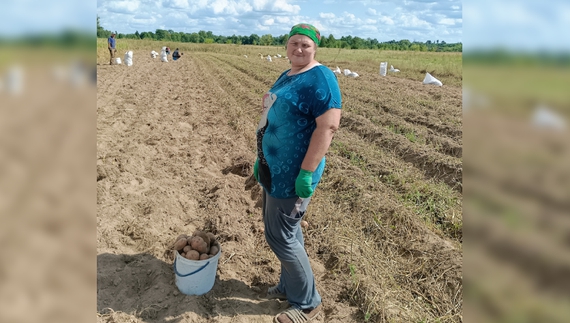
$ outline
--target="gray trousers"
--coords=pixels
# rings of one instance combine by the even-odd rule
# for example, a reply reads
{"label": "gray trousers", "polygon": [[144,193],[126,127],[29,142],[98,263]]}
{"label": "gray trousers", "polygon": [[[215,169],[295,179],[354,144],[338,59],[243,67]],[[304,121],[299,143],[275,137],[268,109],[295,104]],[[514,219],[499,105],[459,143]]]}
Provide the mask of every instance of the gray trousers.
{"label": "gray trousers", "polygon": [[298,198],[284,199],[276,199],[271,196],[263,189],[262,203],[262,212],[265,228],[265,239],[281,263],[281,272],[278,290],[286,294],[288,302],[293,306],[299,309],[313,309],[321,303],[321,298],[316,289],[314,277],[307,253],[304,248],[304,239],[300,224],[311,198],[303,199]]}

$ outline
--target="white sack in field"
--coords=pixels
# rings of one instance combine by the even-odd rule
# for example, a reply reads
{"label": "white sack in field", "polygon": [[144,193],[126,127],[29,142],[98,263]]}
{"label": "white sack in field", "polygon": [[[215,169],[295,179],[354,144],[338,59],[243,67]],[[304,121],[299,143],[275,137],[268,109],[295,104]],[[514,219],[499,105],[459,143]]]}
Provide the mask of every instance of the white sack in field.
{"label": "white sack in field", "polygon": [[437,79],[430,74],[431,73],[426,73],[426,75],[423,81],[423,84],[432,84],[440,86],[442,86],[442,82]]}
{"label": "white sack in field", "polygon": [[387,68],[387,62],[381,62],[380,64],[380,68],[379,72],[381,76],[386,76]]}
{"label": "white sack in field", "polygon": [[6,74],[5,81],[5,87],[8,92],[14,95],[19,95],[22,93],[24,82],[24,73],[23,68],[18,65],[10,67]]}
{"label": "white sack in field", "polygon": [[272,62],[272,59],[270,55],[269,55],[266,57],[267,61]]}
{"label": "white sack in field", "polygon": [[166,51],[166,47],[163,47],[161,51],[161,61],[164,62],[168,62]]}
{"label": "white sack in field", "polygon": [[343,73],[344,73],[345,76],[347,76],[352,72],[348,69],[344,69]]}
{"label": "white sack in field", "polygon": [[151,54],[151,58],[155,58],[159,55],[158,54],[157,52],[153,50],[150,54]]}
{"label": "white sack in field", "polygon": [[134,65],[133,64],[133,52],[131,51],[127,51],[124,57],[125,65],[130,66]]}
{"label": "white sack in field", "polygon": [[339,67],[337,66],[335,70],[333,70],[333,73],[336,74],[341,74],[342,73]]}
{"label": "white sack in field", "polygon": [[400,70],[399,69],[395,69],[392,64],[391,67],[389,71],[392,72],[400,72]]}
{"label": "white sack in field", "polygon": [[351,77],[355,78],[359,76],[356,72],[352,72],[350,73],[346,76]]}
{"label": "white sack in field", "polygon": [[550,109],[544,106],[540,106],[536,108],[536,109],[532,117],[532,122],[535,126],[540,127],[553,129],[558,130],[564,130],[566,127],[566,123],[562,116],[559,115]]}

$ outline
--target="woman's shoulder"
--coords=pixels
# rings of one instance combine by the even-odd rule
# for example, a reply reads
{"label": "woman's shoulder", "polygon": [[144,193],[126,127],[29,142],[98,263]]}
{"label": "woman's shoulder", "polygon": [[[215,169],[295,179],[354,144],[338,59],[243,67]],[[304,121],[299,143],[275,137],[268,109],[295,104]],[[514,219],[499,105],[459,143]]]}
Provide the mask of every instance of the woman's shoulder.
{"label": "woman's shoulder", "polygon": [[319,63],[319,65],[315,66],[316,67],[312,69],[317,73],[324,75],[328,77],[332,76],[336,76],[335,75],[330,68],[324,65]]}
{"label": "woman's shoulder", "polygon": [[323,79],[327,81],[327,83],[334,82],[338,82],[336,76],[329,67],[325,66],[326,65],[318,64],[320,65],[316,66],[312,69],[314,74],[317,78]]}
{"label": "woman's shoulder", "polygon": [[333,93],[339,93],[340,89],[337,77],[330,68],[326,66],[321,64],[315,68],[315,72],[317,76],[317,82],[315,82],[315,86],[324,89],[331,91]]}

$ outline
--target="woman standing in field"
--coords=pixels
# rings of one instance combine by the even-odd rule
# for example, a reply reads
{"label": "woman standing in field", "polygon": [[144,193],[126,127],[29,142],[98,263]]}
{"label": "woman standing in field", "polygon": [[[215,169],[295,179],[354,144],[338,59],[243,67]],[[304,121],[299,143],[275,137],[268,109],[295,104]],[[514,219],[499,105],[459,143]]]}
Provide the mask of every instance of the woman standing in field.
{"label": "woman standing in field", "polygon": [[280,281],[277,285],[269,288],[265,294],[259,297],[266,299],[287,299],[292,306],[275,317],[275,322],[307,322],[314,318],[321,310],[321,298],[316,288],[314,277],[304,245],[304,241],[300,224],[315,189],[323,173],[325,165],[325,157],[335,132],[339,126],[341,115],[341,93],[336,77],[332,71],[315,60],[316,51],[320,41],[320,33],[314,26],[307,24],[299,24],[292,27],[286,46],[287,55],[291,63],[291,69],[283,72],[268,92],[264,95],[262,115],[257,131],[257,159],[254,166],[254,177],[263,186],[262,207],[266,241],[281,263]]}

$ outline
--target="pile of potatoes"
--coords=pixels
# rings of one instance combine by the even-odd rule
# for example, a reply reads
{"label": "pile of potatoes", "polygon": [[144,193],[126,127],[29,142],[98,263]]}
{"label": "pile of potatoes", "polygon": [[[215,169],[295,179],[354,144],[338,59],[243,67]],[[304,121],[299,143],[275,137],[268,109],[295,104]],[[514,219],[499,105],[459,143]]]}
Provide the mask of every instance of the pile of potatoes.
{"label": "pile of potatoes", "polygon": [[191,237],[185,234],[178,236],[174,244],[174,249],[183,257],[190,260],[206,260],[216,255],[220,249],[219,243],[211,232],[195,231]]}

